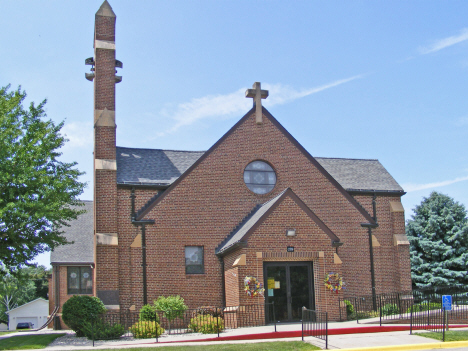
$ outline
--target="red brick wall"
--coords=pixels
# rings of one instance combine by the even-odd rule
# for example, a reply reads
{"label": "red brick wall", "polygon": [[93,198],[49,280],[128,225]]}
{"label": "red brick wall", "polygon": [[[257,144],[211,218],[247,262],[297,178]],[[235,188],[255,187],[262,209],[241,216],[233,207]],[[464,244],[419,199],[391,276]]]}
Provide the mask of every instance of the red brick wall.
{"label": "red brick wall", "polygon": [[[161,295],[182,295],[190,307],[206,305],[222,305],[221,286],[226,273],[221,271],[221,264],[214,253],[217,246],[252,209],[256,204],[264,203],[289,186],[345,244],[339,250],[339,255],[343,262],[342,273],[348,285],[347,294],[371,294],[369,251],[367,230],[359,225],[366,220],[359,212],[299,150],[264,116],[264,125],[257,125],[253,114],[235,130],[158,204],[145,218],[155,220],[155,225],[147,225],[148,302],[152,301]],[[142,305],[141,248],[129,248],[140,229],[130,223],[131,204],[129,188],[119,188],[117,197],[119,245],[119,257],[118,262],[121,308],[126,309],[134,304],[138,309]],[[395,279],[394,269],[395,263],[392,234],[394,223],[390,220],[388,199],[378,197],[378,214],[380,227],[373,231],[383,247],[375,251],[379,291],[397,290],[400,285]],[[257,159],[265,160],[271,164],[277,175],[277,185],[271,193],[266,195],[257,195],[248,190],[243,181],[243,172],[247,164]],[[184,249],[186,245],[204,247],[205,274],[185,275],[185,264]],[[155,190],[136,189],[136,209],[140,208],[155,194]],[[321,278],[327,269],[327,260],[331,260],[329,252],[323,267],[320,262],[313,267]],[[286,219],[294,217],[295,211],[291,210],[281,219],[294,226]],[[367,197],[358,199],[370,211]],[[231,301],[237,300],[234,293],[227,298]],[[323,308],[320,302],[316,307]],[[321,299],[319,290],[317,297]]]}

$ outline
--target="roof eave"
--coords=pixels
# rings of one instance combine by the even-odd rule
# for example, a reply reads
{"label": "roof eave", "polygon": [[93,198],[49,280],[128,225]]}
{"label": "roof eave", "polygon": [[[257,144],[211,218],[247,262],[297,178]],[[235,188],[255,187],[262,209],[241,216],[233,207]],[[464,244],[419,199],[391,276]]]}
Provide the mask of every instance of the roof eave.
{"label": "roof eave", "polygon": [[362,189],[358,189],[346,188],[346,191],[351,195],[374,195],[374,194],[378,196],[390,195],[395,196],[402,196],[406,194],[407,193],[403,190],[382,190]]}

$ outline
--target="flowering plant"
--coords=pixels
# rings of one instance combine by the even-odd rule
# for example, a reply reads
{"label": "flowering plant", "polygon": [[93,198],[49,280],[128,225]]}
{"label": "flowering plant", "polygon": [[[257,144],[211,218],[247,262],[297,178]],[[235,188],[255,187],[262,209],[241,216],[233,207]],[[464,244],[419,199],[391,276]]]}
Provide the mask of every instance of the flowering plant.
{"label": "flowering plant", "polygon": [[247,294],[248,295],[252,297],[260,295],[263,296],[265,289],[263,288],[263,284],[257,281],[257,278],[249,276],[244,277],[244,290]]}
{"label": "flowering plant", "polygon": [[328,274],[324,280],[324,284],[326,288],[333,292],[337,293],[341,290],[344,289],[344,283],[342,279],[343,278],[339,276],[339,273],[334,273],[332,272]]}

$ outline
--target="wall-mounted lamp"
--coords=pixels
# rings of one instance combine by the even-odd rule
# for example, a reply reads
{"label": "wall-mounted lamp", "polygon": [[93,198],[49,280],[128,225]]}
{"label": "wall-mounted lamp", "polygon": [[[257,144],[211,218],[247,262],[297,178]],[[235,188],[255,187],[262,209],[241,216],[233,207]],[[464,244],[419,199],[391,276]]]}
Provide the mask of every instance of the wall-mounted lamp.
{"label": "wall-mounted lamp", "polygon": [[292,237],[296,236],[296,230],[294,229],[288,229],[286,232],[286,236],[288,237]]}

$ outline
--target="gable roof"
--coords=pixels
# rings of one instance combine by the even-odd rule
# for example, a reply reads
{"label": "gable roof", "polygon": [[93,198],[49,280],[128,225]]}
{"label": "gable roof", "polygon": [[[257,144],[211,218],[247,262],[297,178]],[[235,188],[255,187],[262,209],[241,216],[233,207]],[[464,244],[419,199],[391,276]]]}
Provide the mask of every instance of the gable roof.
{"label": "gable roof", "polygon": [[176,180],[206,152],[202,151],[183,151],[152,149],[145,149],[121,147],[116,147],[117,175],[117,184],[140,185],[157,185],[168,186]]}
{"label": "gable roof", "polygon": [[[375,221],[367,211],[341,186],[308,151],[273,117],[264,106],[262,107],[262,111],[286,138],[296,146],[308,159],[337,189],[361,214],[371,225],[376,225]],[[139,214],[136,219],[137,221],[143,219],[145,215],[151,211],[159,202],[163,200],[168,193],[169,193],[195,168],[232,133],[247,119],[255,112],[255,106],[249,111],[227,132],[207,151],[181,175],[178,179],[174,181],[166,191],[159,196],[151,203],[147,204],[145,209],[139,212]]]}
{"label": "gable roof", "polygon": [[42,298],[38,298],[34,300],[26,303],[22,305],[5,312],[7,314],[11,313],[11,312],[16,310],[21,309],[29,305],[29,306],[32,304],[37,304],[38,302],[42,303],[46,303],[47,309],[48,307],[49,301]]}
{"label": "gable roof", "polygon": [[[131,148],[125,147],[117,147],[117,183],[123,185],[146,185],[167,187],[180,177],[185,171],[203,155],[206,151],[193,151]],[[404,193],[403,189],[377,159],[359,159],[314,157],[322,166],[346,191],[379,191]]]}
{"label": "gable roof", "polygon": [[51,264],[63,264],[67,263],[86,264],[93,264],[94,260],[94,245],[93,202],[91,201],[80,201],[85,204],[79,209],[84,209],[86,212],[78,216],[77,219],[69,222],[70,227],[63,227],[64,235],[67,241],[74,242],[73,244],[62,245],[55,248],[51,253]]}
{"label": "gable roof", "polygon": [[224,255],[238,244],[245,241],[243,239],[249,236],[268,216],[287,196],[294,200],[314,222],[328,235],[333,242],[340,242],[340,240],[318,217],[289,187],[275,197],[261,205],[257,205],[244,219],[228,236],[218,247],[215,252],[218,255]]}
{"label": "gable roof", "polygon": [[315,159],[348,191],[371,191],[404,192],[403,189],[377,159],[357,159],[335,158],[324,158],[316,157]]}

